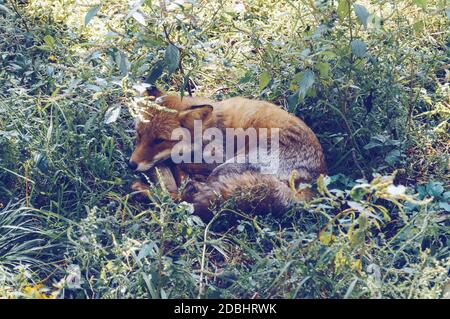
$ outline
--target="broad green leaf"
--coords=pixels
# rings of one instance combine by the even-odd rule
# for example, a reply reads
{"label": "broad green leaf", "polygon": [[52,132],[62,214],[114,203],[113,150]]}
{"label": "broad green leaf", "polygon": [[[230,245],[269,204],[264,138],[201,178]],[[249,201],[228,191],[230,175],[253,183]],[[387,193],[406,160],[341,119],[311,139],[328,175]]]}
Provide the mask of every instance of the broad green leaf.
{"label": "broad green leaf", "polygon": [[316,98],[317,96],[317,90],[313,87],[311,87],[311,88],[307,90],[306,95],[307,96],[312,98]]}
{"label": "broad green leaf", "polygon": [[387,154],[385,158],[386,163],[390,164],[388,165],[392,165],[394,164],[400,159],[400,155],[401,155],[400,151],[396,149],[394,149]]}
{"label": "broad green leaf", "polygon": [[373,15],[369,16],[368,21],[371,21],[371,27],[377,30],[379,30],[381,28],[382,20],[379,16],[372,14]]}
{"label": "broad green leaf", "polygon": [[299,93],[297,90],[294,94],[290,95],[287,99],[289,110],[290,113],[295,113],[295,111],[299,101]]}
{"label": "broad green leaf", "polygon": [[351,198],[355,201],[359,201],[363,198],[362,197],[368,193],[368,191],[367,189],[363,187],[355,186],[350,192],[349,194]]}
{"label": "broad green leaf", "polygon": [[307,70],[303,72],[300,80],[298,84],[299,84],[300,89],[300,93],[304,95],[310,89],[314,83],[315,79],[315,75],[313,71],[309,70]]}
{"label": "broad green leaf", "polygon": [[147,23],[146,22],[144,15],[141,13],[136,11],[136,12],[133,13],[132,16],[136,21],[142,25],[146,26]]}
{"label": "broad green leaf", "polygon": [[446,212],[450,212],[450,204],[447,202],[439,202],[438,206],[446,211]]}
{"label": "broad green leaf", "polygon": [[440,197],[444,190],[443,184],[440,182],[431,182],[431,181],[427,184],[426,188],[429,195],[435,197]]}
{"label": "broad green leaf", "polygon": [[137,258],[140,262],[143,258],[145,258],[150,255],[151,255],[152,251],[155,247],[155,244],[153,243],[150,243],[146,244],[142,247],[137,256]]}
{"label": "broad green leaf", "polygon": [[350,238],[350,245],[353,247],[359,246],[363,244],[365,240],[365,236],[364,231],[357,229],[352,234]]}
{"label": "broad green leaf", "polygon": [[265,71],[261,73],[259,80],[259,89],[262,90],[269,84],[271,77],[268,71]]}
{"label": "broad green leaf", "polygon": [[116,121],[120,115],[121,107],[120,105],[116,105],[109,108],[105,113],[104,123],[106,124],[110,124]]}
{"label": "broad green leaf", "polygon": [[365,210],[364,206],[361,204],[357,202],[353,201],[347,201],[348,206],[356,211],[360,212],[364,212]]}
{"label": "broad green leaf", "polygon": [[94,16],[98,13],[100,9],[100,5],[95,5],[97,6],[94,6],[90,9],[89,10],[86,15],[84,21],[85,26],[87,26]]}
{"label": "broad green leaf", "polygon": [[319,240],[322,244],[327,245],[329,245],[333,239],[333,236],[331,232],[321,232],[319,236]]}
{"label": "broad green leaf", "polygon": [[354,55],[360,58],[365,56],[367,50],[367,46],[363,41],[359,40],[353,40],[351,43],[351,48]]}
{"label": "broad green leaf", "polygon": [[323,62],[317,62],[316,64],[316,68],[319,72],[321,77],[328,77],[329,75],[330,66],[329,63]]}
{"label": "broad green leaf", "polygon": [[366,28],[367,26],[367,20],[370,14],[369,13],[366,8],[363,5],[355,4],[354,3],[353,7],[356,15],[361,24],[363,24]]}
{"label": "broad green leaf", "polygon": [[239,79],[239,84],[244,84],[249,82],[250,80],[251,82],[252,76],[252,72],[248,71],[247,71],[244,76]]}
{"label": "broad green leaf", "polygon": [[303,50],[302,50],[299,55],[301,59],[302,58],[303,59],[307,57],[311,54],[311,49],[307,48]]}
{"label": "broad green leaf", "polygon": [[419,33],[424,30],[424,22],[420,20],[420,21],[415,22],[413,25],[413,30],[417,33]]}
{"label": "broad green leaf", "polygon": [[350,7],[349,4],[348,0],[339,0],[338,3],[337,11],[338,17],[341,21],[343,20],[348,16]]}
{"label": "broad green leaf", "polygon": [[130,63],[129,62],[127,57],[125,53],[121,51],[120,54],[120,63],[119,67],[121,75],[124,76],[128,73]]}
{"label": "broad green leaf", "polygon": [[415,4],[423,9],[426,9],[427,5],[427,0],[413,0],[413,1]]}
{"label": "broad green leaf", "polygon": [[36,168],[44,174],[48,172],[48,159],[46,155],[41,153],[38,153],[34,158],[34,160],[36,164]]}
{"label": "broad green leaf", "polygon": [[0,4],[0,11],[2,11],[6,13],[6,14],[13,15],[14,13],[8,8],[4,5],[2,4]]}
{"label": "broad green leaf", "polygon": [[175,45],[169,44],[165,52],[165,62],[168,68],[168,70],[170,74],[176,71],[178,68],[180,60],[180,52],[179,50]]}
{"label": "broad green leaf", "polygon": [[46,35],[43,39],[46,45],[52,48],[55,46],[55,39],[50,35]]}
{"label": "broad green leaf", "polygon": [[157,61],[151,71],[149,76],[146,78],[145,82],[151,84],[153,84],[162,74],[166,66],[165,62],[162,60],[158,60],[160,61]]}
{"label": "broad green leaf", "polygon": [[325,59],[330,60],[335,59],[337,57],[336,53],[335,53],[331,51],[323,51],[318,54]]}

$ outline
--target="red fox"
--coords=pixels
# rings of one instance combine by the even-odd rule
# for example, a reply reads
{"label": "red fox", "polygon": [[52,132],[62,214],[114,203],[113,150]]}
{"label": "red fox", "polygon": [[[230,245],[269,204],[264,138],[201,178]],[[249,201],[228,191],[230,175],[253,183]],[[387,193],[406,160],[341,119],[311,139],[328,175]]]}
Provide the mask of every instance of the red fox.
{"label": "red fox", "polygon": [[[218,102],[210,99],[197,97],[181,97],[174,95],[165,95],[153,88],[150,94],[157,97],[155,102],[166,109],[147,107],[136,125],[137,144],[130,158],[129,167],[137,171],[146,171],[162,161],[169,161],[175,169],[177,185],[181,182],[180,176],[187,175],[194,179],[187,187],[179,199],[192,203],[195,211],[202,219],[207,220],[213,216],[210,207],[213,202],[223,202],[233,197],[237,206],[244,211],[258,213],[283,213],[297,201],[310,199],[313,193],[307,188],[294,193],[289,181],[293,179],[295,185],[312,183],[320,174],[326,174],[326,166],[322,148],[313,131],[302,121],[281,108],[269,102],[238,97],[234,97]],[[216,128],[225,134],[230,129],[246,130],[255,128],[258,144],[251,144],[247,135],[245,139],[244,147],[239,148],[234,145],[229,158],[225,158],[223,162],[173,163],[171,156],[173,150],[178,141],[172,140],[172,132],[179,128],[187,129],[191,134],[195,130],[194,121],[201,121],[203,133],[210,128]],[[278,149],[277,156],[278,166],[268,171],[264,164],[248,160],[261,144],[261,138],[266,137],[270,145],[275,142],[272,133],[277,130]],[[149,187],[139,182],[133,185],[133,190],[143,190]],[[269,155],[269,161],[276,160]],[[267,129],[262,137],[262,129]]]}

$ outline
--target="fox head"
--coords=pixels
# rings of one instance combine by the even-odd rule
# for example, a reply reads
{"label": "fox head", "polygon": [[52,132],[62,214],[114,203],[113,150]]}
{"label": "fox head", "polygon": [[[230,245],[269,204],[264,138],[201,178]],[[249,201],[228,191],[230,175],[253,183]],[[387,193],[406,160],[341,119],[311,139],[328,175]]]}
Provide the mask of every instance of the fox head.
{"label": "fox head", "polygon": [[210,105],[194,105],[185,109],[179,110],[175,108],[169,108],[161,107],[157,108],[151,107],[145,107],[141,113],[141,117],[136,123],[136,145],[129,162],[129,167],[134,170],[142,172],[165,160],[170,158],[172,149],[179,141],[177,140],[172,140],[172,132],[178,128],[187,128],[192,134],[195,120],[201,120],[205,128],[212,122],[212,113],[213,107]]}

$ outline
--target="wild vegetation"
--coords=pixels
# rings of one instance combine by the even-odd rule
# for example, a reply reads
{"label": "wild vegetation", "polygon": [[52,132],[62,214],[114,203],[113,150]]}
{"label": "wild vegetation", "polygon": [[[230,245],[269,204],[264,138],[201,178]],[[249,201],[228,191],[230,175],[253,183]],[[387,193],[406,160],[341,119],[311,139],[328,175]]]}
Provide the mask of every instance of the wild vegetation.
{"label": "wild vegetation", "polygon": [[[0,0],[0,298],[441,298],[450,297],[449,269],[450,265],[449,118],[449,27],[450,9],[447,0],[291,0],[269,1],[141,0]],[[143,82],[155,84],[166,90],[221,99],[237,95],[273,101],[303,119],[316,133],[324,148],[330,175],[320,177],[314,186],[318,195],[312,202],[298,205],[282,218],[254,216],[236,210],[239,221],[231,225],[221,216],[226,207],[232,209],[233,203],[216,208],[217,218],[207,225],[194,215],[188,203],[174,203],[162,184],[154,185],[151,206],[136,202],[130,194],[130,182],[140,177],[126,168],[134,141],[133,117],[127,106],[135,93],[135,86]]]}

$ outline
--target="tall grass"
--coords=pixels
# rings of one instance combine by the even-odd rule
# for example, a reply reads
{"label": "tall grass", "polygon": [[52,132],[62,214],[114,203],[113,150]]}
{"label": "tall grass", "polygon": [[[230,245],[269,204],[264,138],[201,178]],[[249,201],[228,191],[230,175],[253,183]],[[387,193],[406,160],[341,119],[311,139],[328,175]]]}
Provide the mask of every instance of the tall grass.
{"label": "tall grass", "polygon": [[[85,27],[84,20],[90,8],[73,1],[34,0],[25,5],[0,0],[0,209],[0,297],[115,298],[243,298],[441,298],[449,295],[449,228],[448,156],[445,95],[448,89],[444,67],[446,38],[442,31],[448,22],[436,1],[425,11],[408,1],[389,2],[398,6],[387,16],[385,7],[369,6],[370,13],[386,15],[384,28],[365,28],[353,11],[345,18],[336,17],[332,3],[312,10],[311,3],[246,1],[246,13],[233,13],[234,3],[210,1],[206,6],[193,6],[164,13],[158,6],[144,6],[137,11],[148,19],[145,27],[130,15],[127,1],[116,0],[107,2]],[[150,206],[134,201],[128,188],[133,180],[144,176],[131,173],[125,165],[133,147],[133,119],[126,106],[133,93],[132,86],[150,75],[171,41],[183,49],[181,69],[173,74],[164,71],[157,85],[186,93],[187,76],[197,87],[197,92],[219,98],[238,94],[275,101],[306,120],[318,134],[326,152],[332,176],[319,179],[314,186],[319,196],[311,203],[297,206],[283,218],[253,216],[247,212],[224,213],[226,207],[233,212],[233,202],[217,209],[217,218],[206,226],[187,203],[175,204],[161,186],[155,184]],[[358,58],[349,43],[358,38],[368,45],[367,55]],[[306,70],[315,73],[314,85],[300,93]],[[177,24],[168,37],[162,27]],[[412,15],[401,15],[401,7]]]}

